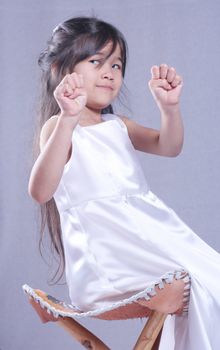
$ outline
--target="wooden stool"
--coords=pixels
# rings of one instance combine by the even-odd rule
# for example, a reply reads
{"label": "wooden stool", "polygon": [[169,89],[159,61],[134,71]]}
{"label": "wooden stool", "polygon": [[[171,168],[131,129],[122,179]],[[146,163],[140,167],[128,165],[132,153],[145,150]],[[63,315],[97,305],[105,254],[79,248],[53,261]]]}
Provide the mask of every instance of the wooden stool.
{"label": "wooden stool", "polygon": [[[163,326],[166,318],[169,313],[164,313],[150,309],[149,308],[134,301],[134,302],[126,304],[102,313],[96,314],[92,311],[87,312],[83,312],[72,305],[69,305],[64,302],[60,301],[53,297],[38,289],[34,289],[24,284],[23,289],[29,296],[29,301],[37,313],[43,323],[50,322],[48,321],[56,322],[65,329],[83,346],[87,349],[98,350],[110,350],[110,348],[91,332],[74,319],[83,316],[87,316],[104,320],[122,320],[136,318],[148,318],[146,323],[136,343],[133,348],[133,350],[158,350]],[[175,314],[180,314],[187,313],[190,291],[190,276],[185,272],[184,274],[177,272],[178,279],[181,278],[184,280],[185,284],[184,290],[183,309],[181,307],[181,312],[175,312]],[[166,281],[166,283],[172,283]]]}

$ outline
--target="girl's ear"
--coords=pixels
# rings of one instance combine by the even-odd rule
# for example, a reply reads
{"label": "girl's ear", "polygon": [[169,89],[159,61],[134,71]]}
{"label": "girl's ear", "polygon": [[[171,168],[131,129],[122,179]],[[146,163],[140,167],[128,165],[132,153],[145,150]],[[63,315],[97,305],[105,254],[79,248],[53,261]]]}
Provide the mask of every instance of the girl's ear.
{"label": "girl's ear", "polygon": [[53,63],[52,65],[51,63],[51,71],[50,73],[51,77],[51,81],[55,83],[56,84],[57,84],[63,79],[65,75],[63,74],[61,75],[57,65],[57,63]]}
{"label": "girl's ear", "polygon": [[56,75],[57,77],[57,64],[56,63],[52,63],[51,68],[51,75],[53,79]]}

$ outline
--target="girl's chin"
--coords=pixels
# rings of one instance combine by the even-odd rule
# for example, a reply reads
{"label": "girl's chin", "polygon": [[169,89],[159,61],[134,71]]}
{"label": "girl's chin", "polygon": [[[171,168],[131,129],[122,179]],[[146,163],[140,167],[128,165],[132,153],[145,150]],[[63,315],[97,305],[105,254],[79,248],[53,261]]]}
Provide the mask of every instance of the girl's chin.
{"label": "girl's chin", "polygon": [[87,103],[86,108],[93,111],[101,111],[109,106],[112,102],[111,101],[109,102],[106,104],[107,103],[92,105],[94,104],[88,104]]}

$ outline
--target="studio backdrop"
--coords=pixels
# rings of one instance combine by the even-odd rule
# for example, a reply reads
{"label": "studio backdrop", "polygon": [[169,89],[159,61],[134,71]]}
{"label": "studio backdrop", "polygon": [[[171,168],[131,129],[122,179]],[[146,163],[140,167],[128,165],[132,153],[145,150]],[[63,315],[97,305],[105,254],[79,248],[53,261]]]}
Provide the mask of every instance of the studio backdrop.
{"label": "studio backdrop", "polygon": [[[65,279],[61,280],[59,285],[50,286],[48,282],[56,269],[56,262],[51,267],[51,259],[47,257],[47,264],[42,259],[38,251],[39,229],[39,206],[29,197],[27,189],[32,163],[32,140],[34,131],[39,90],[40,70],[37,64],[38,56],[56,25],[70,17],[82,15],[94,15],[117,26],[126,37],[129,48],[129,58],[121,101],[116,101],[115,110],[120,114],[125,115],[143,125],[154,128],[160,128],[160,117],[159,112],[148,87],[151,66],[163,63],[174,66],[183,79],[184,84],[181,100],[181,107],[185,131],[184,146],[180,156],[172,158],[155,156],[145,153],[137,152],[143,167],[151,189],[161,198],[202,238],[216,250],[220,252],[220,223],[219,219],[220,197],[220,119],[219,115],[220,105],[220,47],[219,43],[220,31],[219,19],[220,15],[220,1],[188,0],[183,1],[169,0],[105,1],[97,0],[56,0],[38,1],[28,0],[12,1],[0,0],[0,41],[1,45],[0,64],[1,76],[0,89],[0,150],[1,154],[0,229],[0,307],[1,311],[0,332],[0,350],[81,349],[80,345],[74,344],[70,336],[54,324],[43,325],[32,310],[21,288],[24,283],[43,290],[62,299],[69,301]],[[116,321],[104,321],[88,319],[82,322],[104,340],[114,350],[130,349],[143,325],[142,320]],[[50,251],[45,241],[45,252]]]}

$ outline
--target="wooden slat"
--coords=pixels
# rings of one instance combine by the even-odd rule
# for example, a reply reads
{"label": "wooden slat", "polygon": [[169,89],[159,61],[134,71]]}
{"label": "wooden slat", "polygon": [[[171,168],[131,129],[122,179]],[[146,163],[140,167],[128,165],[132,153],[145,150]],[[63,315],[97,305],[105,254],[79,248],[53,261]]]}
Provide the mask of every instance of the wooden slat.
{"label": "wooden slat", "polygon": [[134,350],[151,350],[156,340],[158,335],[162,328],[165,320],[167,316],[167,314],[161,313],[157,311],[152,311],[152,312],[147,321],[135,345],[133,349]]}

